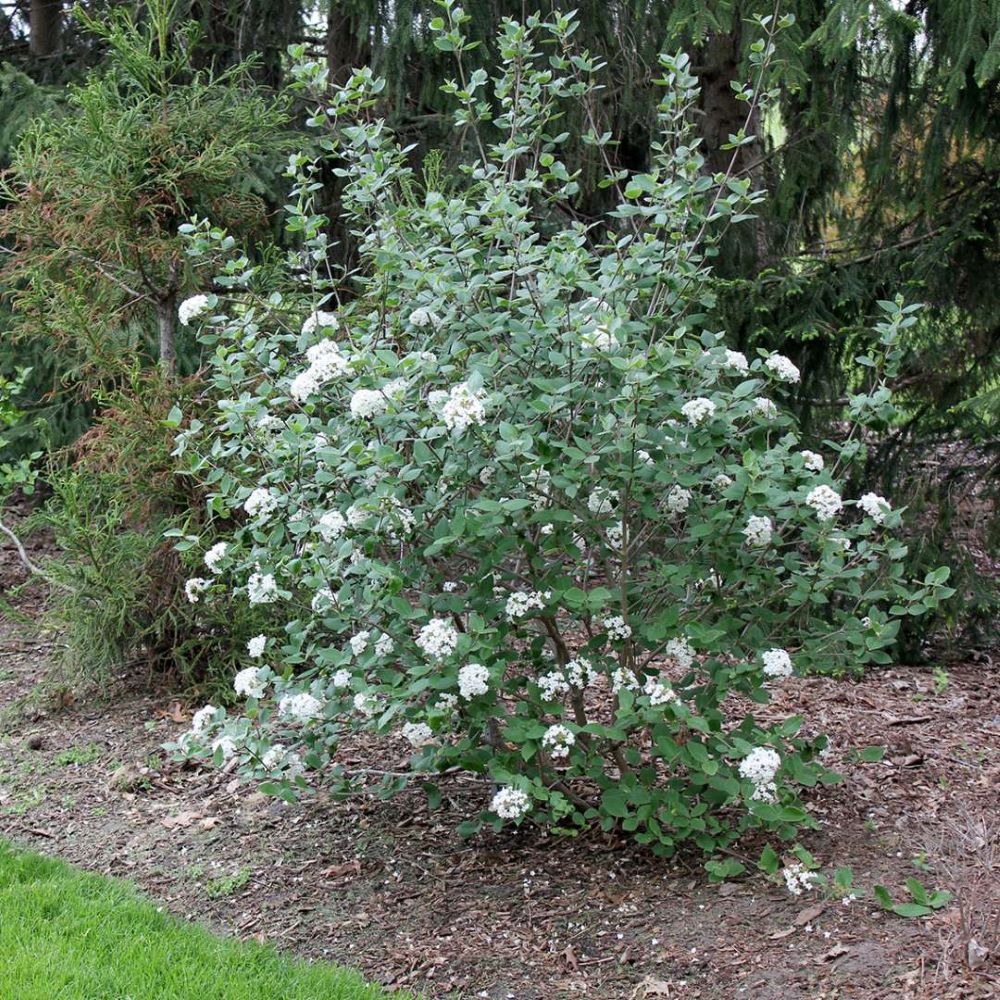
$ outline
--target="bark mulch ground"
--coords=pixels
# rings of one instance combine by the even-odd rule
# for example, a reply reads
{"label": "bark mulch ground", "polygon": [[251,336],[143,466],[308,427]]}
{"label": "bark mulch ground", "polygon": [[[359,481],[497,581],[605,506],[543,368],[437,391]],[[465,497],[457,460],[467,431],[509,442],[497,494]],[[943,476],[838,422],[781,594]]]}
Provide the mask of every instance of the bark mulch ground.
{"label": "bark mulch ground", "polygon": [[[707,884],[698,859],[665,862],[600,833],[562,839],[527,829],[463,841],[454,830],[484,794],[481,786],[457,779],[446,785],[442,808],[431,813],[419,788],[387,801],[333,801],[322,793],[293,806],[273,800],[223,774],[171,765],[159,746],[182,730],[196,707],[126,677],[116,679],[99,695],[75,700],[54,666],[57,640],[24,623],[0,619],[0,836],[96,871],[128,878],[176,912],[234,935],[267,939],[295,953],[347,963],[387,986],[420,989],[430,998],[477,997],[511,1000],[684,998],[694,1000],[825,998],[948,1000],[997,996],[1000,838],[1000,673],[988,655],[943,669],[904,668],[879,671],[857,682],[810,677],[787,683],[772,706],[775,713],[803,715],[809,727],[832,734],[831,764],[847,781],[809,794],[820,827],[803,841],[824,867],[851,866],[858,885],[883,884],[900,900],[908,877],[954,894],[954,900],[929,919],[905,919],[886,912],[869,895],[847,905],[808,894],[798,898],[759,875],[717,885]],[[375,769],[395,770],[406,758],[398,741],[364,739],[346,750]],[[884,745],[882,762],[860,763],[851,748]],[[15,564],[0,565],[0,588],[20,577]]]}

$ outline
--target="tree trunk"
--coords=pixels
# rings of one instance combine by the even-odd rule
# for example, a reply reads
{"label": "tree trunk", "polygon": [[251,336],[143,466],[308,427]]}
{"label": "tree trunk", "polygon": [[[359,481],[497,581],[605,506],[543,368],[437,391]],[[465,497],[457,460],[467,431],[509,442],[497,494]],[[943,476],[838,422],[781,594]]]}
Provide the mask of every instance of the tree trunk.
{"label": "tree trunk", "polygon": [[38,57],[50,56],[58,49],[61,39],[62,19],[61,0],[31,0],[29,12],[29,50],[32,55]]}
{"label": "tree trunk", "polygon": [[176,294],[172,293],[159,299],[157,305],[157,314],[159,337],[159,362],[164,375],[169,379],[173,379],[176,374],[176,325],[177,321],[176,302]]}
{"label": "tree trunk", "polygon": [[342,0],[329,0],[327,27],[327,57],[330,85],[343,85],[348,80],[352,69],[369,63],[371,56],[371,49],[368,38],[369,26],[361,22],[356,14],[350,10],[345,11]]}

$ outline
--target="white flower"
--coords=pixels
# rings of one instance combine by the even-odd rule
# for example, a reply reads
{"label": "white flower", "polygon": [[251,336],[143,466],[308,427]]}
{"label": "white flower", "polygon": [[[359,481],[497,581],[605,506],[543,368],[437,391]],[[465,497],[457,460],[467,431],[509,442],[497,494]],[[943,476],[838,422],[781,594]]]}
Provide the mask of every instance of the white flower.
{"label": "white flower", "polygon": [[247,647],[248,654],[252,658],[259,658],[263,655],[267,642],[267,638],[264,634],[260,634],[248,640]]}
{"label": "white flower", "polygon": [[680,409],[690,425],[699,426],[713,416],[716,411],[716,404],[711,400],[705,397],[698,397],[685,403]]}
{"label": "white flower", "polygon": [[247,584],[248,599],[250,604],[262,604],[275,602],[278,598],[278,589],[275,577],[271,574],[266,574],[259,572],[255,572],[250,577]]}
{"label": "white flower", "polygon": [[689,506],[693,495],[691,491],[675,484],[670,489],[667,494],[666,501],[666,507],[671,513],[678,514],[685,512]]}
{"label": "white flower", "polygon": [[337,510],[331,510],[323,514],[320,518],[316,528],[324,541],[331,542],[339,538],[344,532],[347,526],[347,522],[344,516]]}
{"label": "white flower", "polygon": [[767,419],[774,419],[778,412],[776,404],[771,400],[765,397],[756,397],[754,401],[754,408],[757,413]]}
{"label": "white flower", "polygon": [[648,451],[639,448],[636,452],[636,456],[643,464],[650,465],[654,465],[654,459]]}
{"label": "white flower", "polygon": [[390,655],[394,648],[394,640],[389,635],[383,634],[376,641],[374,645],[374,652],[376,656],[382,657]]}
{"label": "white flower", "polygon": [[557,701],[560,696],[569,693],[570,685],[561,672],[553,671],[538,677],[537,683],[544,701]]}
{"label": "white flower", "polygon": [[843,505],[841,496],[828,485],[822,484],[810,491],[806,498],[806,504],[814,509],[818,520],[823,521],[829,521],[841,510]]}
{"label": "white flower", "polygon": [[775,354],[766,359],[765,366],[775,377],[781,381],[791,383],[797,383],[800,379],[800,373],[798,368],[785,356],[779,354]]}
{"label": "white flower", "polygon": [[211,750],[214,752],[221,749],[223,759],[227,760],[235,754],[237,747],[235,739],[228,734],[224,734],[215,739],[211,745]]}
{"label": "white flower", "polygon": [[588,510],[596,516],[598,516],[610,513],[615,507],[616,497],[612,490],[597,485],[590,494],[587,502]]}
{"label": "white flower", "polygon": [[791,658],[786,650],[778,648],[773,648],[762,653],[763,669],[764,676],[775,678],[786,678],[792,675],[793,669]]}
{"label": "white flower", "polygon": [[891,511],[891,507],[888,501],[884,498],[872,492],[864,494],[857,502],[857,505],[861,507],[870,518],[877,524],[881,524],[885,521],[887,514]]}
{"label": "white flower", "polygon": [[631,637],[632,633],[632,629],[625,621],[624,617],[620,615],[604,617],[603,625],[608,634],[609,638],[613,641],[624,641]]}
{"label": "white flower", "polygon": [[807,450],[803,450],[801,454],[803,461],[803,467],[807,470],[817,472],[824,470],[824,460],[821,454]]}
{"label": "white flower", "polygon": [[460,435],[471,425],[480,425],[484,422],[486,413],[484,403],[485,395],[481,392],[473,392],[466,382],[451,387],[447,400],[440,409],[441,415],[446,427]]}
{"label": "white flower", "polygon": [[453,593],[457,591],[458,587],[458,583],[454,581],[445,581],[442,585],[442,591],[445,593]]}
{"label": "white flower", "polygon": [[756,747],[739,763],[739,772],[743,778],[758,786],[765,786],[774,781],[775,776],[781,765],[780,755],[772,747]]}
{"label": "white flower", "polygon": [[302,333],[307,335],[313,333],[316,329],[327,328],[335,330],[339,328],[339,324],[336,314],[332,312],[318,310],[311,313],[304,321],[301,329]]}
{"label": "white flower", "polygon": [[278,507],[279,499],[270,489],[259,487],[252,491],[243,504],[244,509],[250,517],[265,519]]}
{"label": "white flower", "polygon": [[800,863],[794,863],[783,868],[782,873],[787,889],[792,895],[800,896],[805,890],[814,888],[816,883],[816,876]]}
{"label": "white flower", "polygon": [[654,676],[649,676],[646,681],[643,688],[644,693],[649,697],[651,706],[658,706],[669,703],[677,698],[676,694],[672,688],[658,677]]}
{"label": "white flower", "polygon": [[305,770],[305,766],[300,756],[293,751],[288,751],[281,743],[275,743],[267,750],[261,759],[262,766],[269,771],[282,770],[287,778],[294,778],[302,774]]}
{"label": "white flower", "polygon": [[531,805],[528,795],[523,791],[507,786],[496,792],[491,801],[490,810],[502,819],[515,821],[521,819],[530,811]]}
{"label": "white flower", "polygon": [[217,710],[216,705],[208,704],[193,714],[191,722],[191,732],[197,734],[204,732],[210,725]]}
{"label": "white flower", "polygon": [[372,717],[378,709],[379,705],[379,699],[374,695],[369,692],[358,692],[353,699],[353,704],[356,711],[368,718]]}
{"label": "white flower", "polygon": [[582,657],[577,657],[566,664],[564,668],[565,676],[571,685],[578,688],[582,688],[595,682],[598,676],[590,661]]}
{"label": "white flower", "polygon": [[388,404],[386,396],[378,390],[360,389],[353,393],[350,403],[350,412],[356,419],[370,419],[385,412]]}
{"label": "white flower", "polygon": [[635,677],[631,672],[619,667],[614,670],[611,675],[612,688],[612,692],[616,694],[623,690],[638,691],[639,685]]}
{"label": "white flower", "polygon": [[677,637],[668,641],[664,648],[664,655],[670,659],[682,670],[687,671],[692,665],[695,658],[695,651],[686,637]]}
{"label": "white flower", "polygon": [[602,323],[596,326],[593,330],[584,332],[581,337],[581,344],[584,349],[603,351],[608,351],[618,345],[607,324]]}
{"label": "white flower", "polygon": [[364,652],[368,645],[371,634],[369,630],[361,630],[353,636],[349,641],[350,646],[352,651],[355,656],[359,656]]}
{"label": "white flower", "polygon": [[204,559],[204,563],[211,573],[216,574],[221,573],[221,563],[227,553],[228,547],[227,543],[223,542],[218,542],[209,549],[205,554]]}
{"label": "white flower", "polygon": [[[623,539],[624,539],[622,522],[620,521],[606,527],[606,536],[609,546],[616,550],[621,550],[623,545]],[[544,527],[552,528],[551,524]]]}
{"label": "white flower", "polygon": [[199,294],[190,297],[181,302],[178,308],[178,317],[181,325],[186,326],[190,325],[191,321],[204,313],[209,307],[210,301],[208,296],[203,294]]}
{"label": "white flower", "polygon": [[842,552],[848,552],[852,547],[852,540],[845,536],[831,536],[829,539],[830,544]]}
{"label": "white flower", "polygon": [[343,689],[350,685],[352,678],[350,671],[342,668],[336,671],[332,678],[332,684],[335,689]]}
{"label": "white flower", "polygon": [[748,519],[746,526],[742,531],[748,545],[752,547],[764,547],[771,543],[773,532],[773,526],[770,518],[766,516],[751,515]]}
{"label": "white flower", "polygon": [[298,402],[304,402],[311,396],[318,392],[320,384],[314,372],[311,368],[297,374],[289,384],[289,395]]}
{"label": "white flower", "polygon": [[259,699],[263,698],[267,687],[267,682],[263,675],[262,668],[252,666],[239,671],[234,677],[234,689],[237,695],[241,695],[250,698]]}
{"label": "white flower", "polygon": [[439,712],[446,713],[454,712],[458,704],[458,696],[449,692],[440,695],[436,703],[435,707]]}
{"label": "white flower", "polygon": [[548,727],[541,740],[542,746],[548,750],[550,756],[554,759],[564,758],[568,757],[570,749],[576,742],[575,734],[561,723]]}
{"label": "white flower", "polygon": [[748,362],[746,357],[743,353],[726,349],[723,363],[723,367],[727,370],[743,375],[748,374],[749,370]]}
{"label": "white flower", "polygon": [[434,618],[429,623],[422,627],[416,639],[417,646],[431,659],[441,660],[451,654],[457,646],[459,637],[458,632],[452,624],[444,619]]}
{"label": "white flower", "polygon": [[473,697],[484,695],[488,692],[490,675],[486,667],[477,663],[471,663],[462,667],[458,674],[459,691],[462,698],[470,701]]}
{"label": "white flower", "polygon": [[322,587],[317,590],[311,601],[311,607],[314,612],[323,612],[339,606],[339,600],[330,587]]}
{"label": "white flower", "polygon": [[505,611],[508,621],[513,622],[526,616],[531,610],[542,610],[551,598],[551,592],[512,592],[506,602]]}
{"label": "white flower", "polygon": [[404,738],[410,743],[412,747],[417,748],[424,746],[433,741],[433,732],[429,725],[423,723],[407,722],[402,726],[401,733]]}
{"label": "white flower", "polygon": [[725,473],[718,473],[711,481],[712,488],[718,492],[723,492],[733,483],[733,479]]}
{"label": "white flower", "polygon": [[438,326],[440,321],[434,312],[424,307],[418,307],[409,314],[408,321],[410,325],[419,328],[425,328],[429,326]]}
{"label": "white flower", "polygon": [[278,705],[278,715],[282,718],[301,723],[306,723],[320,716],[323,710],[323,703],[308,692],[300,692],[295,694],[287,695],[281,698]]}
{"label": "white flower", "polygon": [[200,602],[200,594],[209,588],[211,584],[209,580],[202,578],[192,578],[186,581],[184,589],[188,601],[193,604]]}

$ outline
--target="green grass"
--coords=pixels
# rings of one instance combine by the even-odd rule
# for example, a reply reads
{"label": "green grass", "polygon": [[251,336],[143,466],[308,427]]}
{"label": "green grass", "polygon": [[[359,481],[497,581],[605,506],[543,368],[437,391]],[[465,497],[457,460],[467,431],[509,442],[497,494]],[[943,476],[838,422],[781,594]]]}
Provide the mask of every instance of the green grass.
{"label": "green grass", "polygon": [[21,1000],[384,1000],[386,993],[365,984],[357,974],[329,964],[313,965],[280,957],[273,949],[219,937],[162,913],[127,884],[78,871],[62,863],[17,850],[0,841],[0,997]]}

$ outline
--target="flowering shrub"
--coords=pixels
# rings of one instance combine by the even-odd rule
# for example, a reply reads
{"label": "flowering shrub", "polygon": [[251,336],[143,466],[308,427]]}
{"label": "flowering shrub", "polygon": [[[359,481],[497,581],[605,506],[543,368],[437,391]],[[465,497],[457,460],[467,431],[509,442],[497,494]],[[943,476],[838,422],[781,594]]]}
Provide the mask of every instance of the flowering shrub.
{"label": "flowering shrub", "polygon": [[[458,193],[422,182],[383,123],[364,116],[379,83],[362,70],[313,116],[344,183],[344,209],[359,242],[361,267],[338,283],[325,274],[325,219],[312,213],[314,160],[293,155],[294,229],[304,237],[289,280],[276,288],[206,222],[190,226],[193,253],[221,258],[219,282],[233,293],[192,307],[214,352],[218,418],[211,427],[192,422],[178,444],[211,492],[211,510],[242,523],[223,548],[182,537],[179,548],[204,552],[208,570],[192,587],[193,600],[219,594],[272,605],[284,626],[252,640],[236,685],[247,707],[239,718],[208,705],[177,749],[222,760],[236,756],[242,772],[288,795],[316,769],[336,784],[356,778],[337,763],[338,739],[351,727],[398,734],[416,776],[458,768],[483,776],[481,821],[617,826],[663,853],[690,839],[708,852],[759,826],[789,836],[808,819],[795,787],[830,779],[816,759],[824,740],[797,735],[802,719],[761,722],[752,709],[795,672],[881,660],[899,616],[933,600],[939,579],[909,593],[898,575],[897,512],[882,498],[845,498],[836,471],[860,449],[856,435],[819,453],[803,451],[780,400],[799,370],[779,354],[746,359],[710,329],[711,283],[704,255],[717,226],[745,214],[756,198],[744,181],[708,178],[687,122],[697,93],[685,57],[663,58],[662,140],[649,173],[610,176],[621,204],[599,227],[571,221],[576,182],[558,159],[560,102],[589,100],[596,64],[570,47],[571,22],[506,24],[499,44],[505,68],[491,86],[482,72],[453,85],[459,129],[492,122],[496,141],[481,140]],[[851,404],[858,418],[887,416],[885,373],[910,310],[889,303],[867,387]],[[462,56],[461,12],[448,6],[439,44]],[[303,63],[300,79],[323,83],[320,67]]]}

